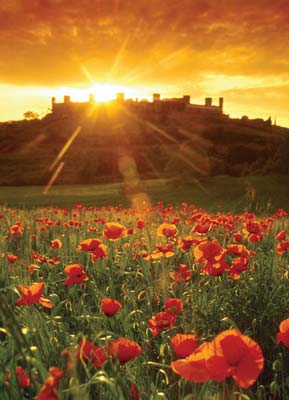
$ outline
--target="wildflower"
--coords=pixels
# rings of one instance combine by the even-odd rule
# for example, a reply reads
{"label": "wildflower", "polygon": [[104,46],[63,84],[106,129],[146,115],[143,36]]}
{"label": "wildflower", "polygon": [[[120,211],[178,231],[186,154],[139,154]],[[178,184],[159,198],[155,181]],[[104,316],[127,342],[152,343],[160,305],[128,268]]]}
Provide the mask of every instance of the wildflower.
{"label": "wildflower", "polygon": [[111,357],[115,360],[117,359],[120,363],[125,363],[134,358],[138,357],[142,352],[142,350],[140,346],[135,342],[131,340],[124,338],[120,338],[110,342],[108,346],[108,352]]}
{"label": "wildflower", "polygon": [[16,222],[15,224],[10,227],[10,234],[16,236],[22,236],[24,232],[24,229],[22,225],[21,226],[21,222]]}
{"label": "wildflower", "polygon": [[185,252],[189,250],[194,246],[192,245],[198,244],[204,241],[203,239],[197,238],[193,236],[190,235],[183,238],[180,238],[178,241],[178,246],[181,250],[181,251]]}
{"label": "wildflower", "polygon": [[117,313],[120,309],[122,306],[120,302],[114,299],[109,298],[105,298],[101,300],[101,310],[105,315],[110,317]]}
{"label": "wildflower", "polygon": [[286,230],[281,230],[275,237],[276,240],[281,241],[285,239],[286,235]]}
{"label": "wildflower", "polygon": [[145,222],[141,220],[138,220],[136,224],[137,229],[142,230],[145,226]]}
{"label": "wildflower", "polygon": [[279,331],[277,334],[276,340],[277,344],[282,343],[287,347],[289,348],[289,318],[282,321],[279,326]]}
{"label": "wildflower", "polygon": [[160,236],[164,237],[169,238],[175,237],[178,233],[178,230],[176,226],[177,225],[164,223],[160,225],[157,230],[157,235]]}
{"label": "wildflower", "polygon": [[156,246],[157,250],[152,253],[151,256],[152,259],[158,259],[162,257],[169,258],[173,256],[174,256],[175,253],[173,248],[174,244],[172,243],[168,243],[164,245],[158,245]]}
{"label": "wildflower", "polygon": [[100,240],[96,238],[90,238],[92,239],[87,239],[80,242],[78,249],[78,250],[82,251],[91,252],[95,251],[102,243],[101,240]]}
{"label": "wildflower", "polygon": [[17,256],[13,254],[7,254],[7,259],[10,264],[11,264],[15,263],[18,259],[18,256]]}
{"label": "wildflower", "polygon": [[44,288],[44,283],[33,283],[33,284],[29,286],[19,285],[19,290],[22,297],[16,301],[16,305],[20,306],[24,306],[33,304],[39,301],[42,295]]}
{"label": "wildflower", "polygon": [[20,366],[16,366],[16,371],[15,369],[17,380],[19,384],[22,388],[28,388],[30,385],[30,380],[29,376],[25,370]]}
{"label": "wildflower", "polygon": [[203,344],[193,353],[185,359],[175,361],[171,363],[172,369],[178,374],[190,381],[198,383],[205,382],[208,380],[221,381],[231,376],[240,387],[246,389],[255,383],[264,366],[264,357],[261,348],[257,343],[247,336],[243,335],[236,329],[229,329],[219,334],[212,342]]}
{"label": "wildflower", "polygon": [[171,343],[177,357],[184,358],[188,356],[193,353],[196,349],[197,348],[196,335],[194,334],[175,334],[171,339]]}
{"label": "wildflower", "polygon": [[103,234],[106,238],[112,241],[115,241],[120,239],[125,236],[126,236],[126,228],[122,225],[120,223],[114,222],[110,222],[105,224],[105,228],[106,228]]}
{"label": "wildflower", "polygon": [[105,361],[107,361],[107,348],[105,347],[98,347],[89,341],[85,339],[83,339],[80,343],[79,345],[78,358],[85,363],[92,361],[93,364],[95,368],[101,368]]}
{"label": "wildflower", "polygon": [[92,262],[95,262],[97,259],[102,258],[106,259],[108,254],[108,251],[107,246],[101,243],[94,251],[93,249],[92,256]]}
{"label": "wildflower", "polygon": [[56,250],[57,249],[61,249],[62,247],[62,243],[59,239],[56,239],[52,240],[50,245],[50,249]]}
{"label": "wildflower", "polygon": [[179,264],[177,270],[173,272],[170,272],[170,276],[177,282],[186,282],[190,280],[193,273],[193,271],[189,269],[187,265],[183,264]]}
{"label": "wildflower", "polygon": [[289,241],[281,241],[277,244],[276,248],[276,252],[281,255],[283,255],[288,249],[289,251]]}
{"label": "wildflower", "polygon": [[79,264],[70,264],[72,265],[67,265],[64,270],[64,273],[69,277],[64,281],[64,285],[69,285],[80,284],[84,281],[86,281],[89,279],[87,275],[83,269],[83,266]]}
{"label": "wildflower", "polygon": [[243,239],[243,237],[241,233],[240,232],[237,232],[233,233],[234,242],[241,242]]}
{"label": "wildflower", "polygon": [[202,263],[203,266],[201,271],[205,274],[209,274],[214,276],[218,276],[223,274],[229,267],[225,259],[227,251],[223,249],[217,240],[213,240],[212,242],[206,241],[201,243],[194,248],[194,255],[197,263]]}
{"label": "wildflower", "polygon": [[64,372],[58,368],[56,367],[51,367],[49,370],[49,374],[40,391],[37,396],[36,400],[58,400],[58,396],[57,389],[59,385],[59,380],[64,376]]}
{"label": "wildflower", "polygon": [[183,304],[181,300],[177,298],[170,298],[166,300],[165,305],[165,311],[167,311],[171,313],[179,314],[182,313],[183,309]]}
{"label": "wildflower", "polygon": [[154,337],[158,336],[161,331],[170,329],[174,324],[176,320],[176,314],[168,311],[163,311],[158,313],[154,316],[148,321],[148,325],[151,330]]}

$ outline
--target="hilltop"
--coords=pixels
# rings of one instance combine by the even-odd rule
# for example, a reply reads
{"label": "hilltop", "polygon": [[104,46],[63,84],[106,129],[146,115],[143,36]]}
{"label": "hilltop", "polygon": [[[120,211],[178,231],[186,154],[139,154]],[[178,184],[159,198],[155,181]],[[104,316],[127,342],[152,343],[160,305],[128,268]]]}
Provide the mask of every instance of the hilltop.
{"label": "hilltop", "polygon": [[88,116],[82,113],[63,114],[59,113],[51,113],[39,120],[6,122],[0,124],[0,168],[1,172],[0,185],[43,185],[48,182],[53,172],[50,168],[66,142],[72,137],[73,141],[63,156],[64,166],[55,183],[62,184],[79,184],[120,181],[124,179],[133,179],[138,175],[143,179],[174,177],[180,180],[189,180],[193,177],[223,175],[240,176],[249,175],[284,174],[289,172],[289,129],[271,125],[271,121],[252,120],[248,118],[232,119],[225,115],[207,114],[195,116],[178,110],[156,113],[135,113],[124,105],[104,104],[99,106]]}

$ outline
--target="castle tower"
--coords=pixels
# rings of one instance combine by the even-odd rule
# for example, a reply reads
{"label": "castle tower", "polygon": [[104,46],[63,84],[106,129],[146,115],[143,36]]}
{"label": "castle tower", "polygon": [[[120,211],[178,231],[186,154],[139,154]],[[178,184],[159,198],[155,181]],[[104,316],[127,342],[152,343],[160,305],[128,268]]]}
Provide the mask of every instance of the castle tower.
{"label": "castle tower", "polygon": [[64,95],[64,102],[65,104],[69,104],[70,102],[70,96],[66,95]]}
{"label": "castle tower", "polygon": [[153,93],[153,102],[160,101],[160,94],[158,93]]}
{"label": "castle tower", "polygon": [[122,92],[120,92],[116,94],[116,100],[121,102],[124,101],[124,93]]}
{"label": "castle tower", "polygon": [[211,107],[212,105],[212,98],[207,97],[206,99],[205,97],[205,106],[207,107]]}
{"label": "castle tower", "polygon": [[184,95],[183,98],[183,102],[186,104],[190,104],[190,95]]}
{"label": "castle tower", "polygon": [[223,97],[219,97],[219,107],[221,110],[222,112],[223,110],[223,104],[224,100]]}

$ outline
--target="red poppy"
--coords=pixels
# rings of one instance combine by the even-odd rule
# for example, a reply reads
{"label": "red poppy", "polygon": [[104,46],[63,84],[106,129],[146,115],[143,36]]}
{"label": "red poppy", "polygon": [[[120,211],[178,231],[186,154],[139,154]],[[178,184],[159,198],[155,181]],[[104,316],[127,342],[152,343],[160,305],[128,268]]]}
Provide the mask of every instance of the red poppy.
{"label": "red poppy", "polygon": [[92,255],[92,262],[95,262],[97,259],[102,258],[107,258],[108,252],[107,246],[102,243],[97,247],[97,248],[93,250]]}
{"label": "red poppy", "polygon": [[289,348],[289,318],[282,321],[279,326],[279,331],[277,334],[276,341],[279,345],[279,343],[283,343],[285,346]]}
{"label": "red poppy", "polygon": [[159,333],[163,330],[167,330],[171,328],[174,324],[176,320],[176,314],[168,311],[164,311],[158,313],[154,316],[148,321],[148,325],[151,330],[154,337],[159,335]]}
{"label": "red poppy", "polygon": [[24,228],[22,227],[21,222],[16,222],[15,224],[10,227],[10,233],[11,235],[15,235],[22,236],[24,232]]}
{"label": "red poppy", "polygon": [[110,222],[105,224],[105,228],[106,228],[103,234],[106,238],[112,241],[115,241],[120,239],[125,236],[126,236],[126,228],[122,225],[120,223],[114,222]]}
{"label": "red poppy", "polygon": [[141,399],[139,390],[138,390],[137,386],[133,383],[131,387],[131,398],[136,400],[140,400]]}
{"label": "red poppy", "polygon": [[264,366],[264,357],[260,346],[253,340],[249,337],[241,334],[237,329],[230,329],[219,334],[213,341],[214,356],[207,361],[207,366],[211,374],[214,375],[217,371],[218,378],[217,380],[222,380],[227,376],[232,376],[232,377],[240,387],[246,389],[255,383]]}
{"label": "red poppy", "polygon": [[276,248],[276,252],[281,255],[283,255],[288,249],[289,251],[289,241],[281,241],[277,244]]}
{"label": "red poppy", "polygon": [[59,239],[55,239],[51,241],[50,248],[54,250],[59,249],[63,248],[62,247],[62,243]]}
{"label": "red poppy", "polygon": [[173,248],[174,246],[174,244],[172,243],[168,243],[164,245],[158,245],[156,246],[157,250],[152,253],[151,256],[152,259],[158,259],[162,257],[169,258],[173,256],[174,256],[175,253]]}
{"label": "red poppy", "polygon": [[182,313],[183,309],[183,304],[181,300],[177,298],[170,298],[166,300],[165,305],[165,311],[172,313],[178,314]]}
{"label": "red poppy", "polygon": [[51,367],[49,370],[49,374],[40,391],[37,396],[36,400],[58,400],[58,396],[57,389],[59,385],[59,380],[63,377],[64,373],[63,371],[56,367]]}
{"label": "red poppy", "polygon": [[145,227],[145,222],[141,220],[138,220],[136,224],[136,227],[141,230]]}
{"label": "red poppy", "polygon": [[276,240],[281,241],[285,239],[286,235],[286,230],[281,230],[275,237]]}
{"label": "red poppy", "polygon": [[16,371],[15,369],[17,380],[20,386],[24,388],[28,388],[30,385],[30,380],[29,376],[25,370],[20,366],[16,366]]}
{"label": "red poppy", "polygon": [[167,238],[171,238],[176,236],[178,234],[178,230],[176,226],[177,225],[164,223],[160,225],[157,230],[157,234],[158,236],[162,236]]}
{"label": "red poppy", "polygon": [[18,256],[11,254],[7,254],[7,259],[10,264],[11,264],[15,263],[18,259]]}
{"label": "red poppy", "polygon": [[89,279],[87,275],[83,269],[83,266],[79,264],[70,264],[72,265],[67,265],[64,270],[64,273],[69,277],[64,281],[64,285],[69,285],[80,284],[85,281]]}
{"label": "red poppy", "polygon": [[120,302],[114,299],[108,298],[103,298],[105,299],[101,299],[101,310],[105,315],[110,317],[117,313],[120,309],[122,306]]}
{"label": "red poppy", "polygon": [[106,346],[102,347],[95,346],[95,345],[85,339],[80,342],[79,347],[78,354],[78,358],[85,363],[92,361],[93,364],[95,368],[101,368],[105,361],[107,361],[107,348]]}
{"label": "red poppy", "polygon": [[170,276],[177,282],[186,282],[190,280],[193,273],[194,272],[190,269],[189,269],[187,265],[183,264],[179,264],[178,267],[177,271],[173,272],[170,272]]}
{"label": "red poppy", "polygon": [[175,353],[177,357],[184,358],[188,356],[193,353],[196,349],[197,348],[197,344],[196,340],[197,336],[194,334],[177,334],[171,338],[171,343],[174,349]]}
{"label": "red poppy", "polygon": [[247,336],[243,335],[236,329],[231,329],[221,333],[210,343],[205,343],[198,348],[193,354],[184,359],[172,362],[172,369],[177,373],[186,379],[198,383],[208,381],[206,380],[222,381],[227,377],[231,376],[241,388],[247,389],[255,383],[264,366],[264,357],[261,348],[257,343]]}
{"label": "red poppy", "polygon": [[33,304],[39,301],[42,295],[44,288],[44,284],[43,282],[41,283],[33,283],[33,284],[29,286],[19,285],[19,290],[22,297],[16,301],[16,305],[20,306],[24,306]]}
{"label": "red poppy", "polygon": [[134,358],[138,357],[142,352],[142,350],[140,346],[135,342],[131,340],[124,338],[119,338],[119,339],[111,341],[108,346],[108,352],[114,361],[115,360],[117,359],[120,363],[125,363]]}
{"label": "red poppy", "polygon": [[87,239],[80,242],[78,249],[81,251],[93,252],[95,250],[102,244],[101,240],[100,240],[96,238],[90,238],[92,239]]}

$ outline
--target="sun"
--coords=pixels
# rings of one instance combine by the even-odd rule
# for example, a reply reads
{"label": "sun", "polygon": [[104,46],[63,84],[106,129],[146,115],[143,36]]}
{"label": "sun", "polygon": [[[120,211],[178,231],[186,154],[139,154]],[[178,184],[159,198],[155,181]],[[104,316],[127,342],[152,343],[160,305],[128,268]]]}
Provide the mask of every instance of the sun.
{"label": "sun", "polygon": [[125,98],[136,98],[137,96],[137,92],[135,89],[124,86],[112,84],[96,84],[91,87],[90,92],[90,93],[94,95],[96,102],[104,102],[112,100],[116,98],[116,94],[119,93],[124,93]]}

